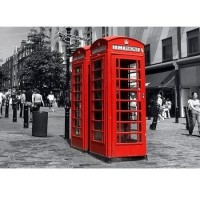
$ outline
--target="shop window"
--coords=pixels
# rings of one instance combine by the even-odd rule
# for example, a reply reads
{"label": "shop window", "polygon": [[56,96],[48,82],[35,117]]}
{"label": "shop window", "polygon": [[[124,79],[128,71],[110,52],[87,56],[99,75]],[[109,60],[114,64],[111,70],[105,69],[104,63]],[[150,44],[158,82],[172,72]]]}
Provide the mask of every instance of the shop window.
{"label": "shop window", "polygon": [[173,59],[172,46],[172,37],[162,40],[162,54],[163,62],[169,61]]}
{"label": "shop window", "polygon": [[109,35],[109,32],[108,27],[102,27],[102,37],[105,37]]}
{"label": "shop window", "polygon": [[194,29],[196,30],[188,31],[187,34],[187,48],[188,56],[191,56],[199,54],[199,29]]}
{"label": "shop window", "polygon": [[146,44],[148,45],[145,45],[145,50],[144,48],[145,52],[145,66],[151,65],[150,64],[150,44]]}

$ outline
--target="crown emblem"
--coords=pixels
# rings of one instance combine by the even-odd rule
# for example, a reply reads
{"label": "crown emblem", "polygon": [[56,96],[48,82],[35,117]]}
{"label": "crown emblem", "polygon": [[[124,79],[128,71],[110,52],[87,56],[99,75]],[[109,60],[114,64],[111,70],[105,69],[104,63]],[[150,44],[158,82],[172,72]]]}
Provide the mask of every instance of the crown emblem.
{"label": "crown emblem", "polygon": [[124,40],[125,45],[127,45],[129,43],[127,39]]}

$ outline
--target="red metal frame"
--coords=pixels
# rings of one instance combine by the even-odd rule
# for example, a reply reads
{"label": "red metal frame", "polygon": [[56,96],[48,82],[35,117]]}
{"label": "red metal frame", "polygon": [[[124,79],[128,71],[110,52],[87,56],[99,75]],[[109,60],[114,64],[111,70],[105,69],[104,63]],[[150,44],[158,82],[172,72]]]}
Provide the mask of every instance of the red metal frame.
{"label": "red metal frame", "polygon": [[[90,99],[90,152],[109,158],[140,156],[146,156],[146,126],[145,85],[145,74],[144,51],[144,45],[140,42],[131,38],[123,37],[105,37],[94,42],[91,47],[90,86],[91,86],[90,91],[91,96]],[[97,94],[102,94],[100,99]],[[135,93],[136,98],[132,99]]]}
{"label": "red metal frame", "polygon": [[72,69],[71,90],[71,95],[72,99],[71,108],[71,146],[86,151],[88,150],[88,139],[89,141],[88,134],[88,124],[89,120],[88,107],[88,98],[89,84],[88,86],[89,79],[89,75],[90,53],[90,48],[91,47],[87,46],[82,48],[78,48],[73,54],[72,61]]}

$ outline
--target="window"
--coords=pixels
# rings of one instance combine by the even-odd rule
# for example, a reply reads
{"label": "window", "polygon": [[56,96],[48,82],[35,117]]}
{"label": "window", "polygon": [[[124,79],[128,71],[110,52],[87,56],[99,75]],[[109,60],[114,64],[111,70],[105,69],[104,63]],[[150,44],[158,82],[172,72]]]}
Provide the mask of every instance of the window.
{"label": "window", "polygon": [[[72,44],[75,44],[75,46],[77,49],[80,45],[80,43],[79,39],[73,39],[72,37]],[[78,30],[75,30],[73,34],[73,35],[78,36],[79,36],[79,34]]]}
{"label": "window", "polygon": [[145,52],[145,64],[146,66],[150,65],[150,44],[146,44],[148,45],[145,45],[145,50],[144,48]]}
{"label": "window", "polygon": [[199,54],[199,29],[194,29],[196,30],[188,31],[187,34],[187,48],[188,56],[190,56]]}
{"label": "window", "polygon": [[162,58],[163,62],[169,61],[173,59],[172,46],[172,37],[162,40]]}
{"label": "window", "polygon": [[102,37],[105,37],[109,35],[109,32],[108,27],[102,27]]}
{"label": "window", "polygon": [[52,28],[49,28],[49,35],[51,38],[52,34]]}
{"label": "window", "polygon": [[86,45],[91,45],[92,43],[92,27],[87,27],[86,30],[86,34],[85,32],[87,40],[86,42]]}
{"label": "window", "polygon": [[59,51],[59,43],[57,41],[55,45],[55,50],[58,51]]}

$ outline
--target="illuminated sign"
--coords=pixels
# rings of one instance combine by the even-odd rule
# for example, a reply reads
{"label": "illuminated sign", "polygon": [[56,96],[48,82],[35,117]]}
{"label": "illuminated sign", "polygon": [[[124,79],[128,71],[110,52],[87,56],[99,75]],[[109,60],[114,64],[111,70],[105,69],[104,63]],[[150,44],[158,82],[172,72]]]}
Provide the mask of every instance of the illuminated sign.
{"label": "illuminated sign", "polygon": [[144,52],[142,48],[132,46],[122,45],[112,45],[112,49],[115,50],[127,51],[136,52]]}
{"label": "illuminated sign", "polygon": [[106,50],[106,46],[103,46],[99,47],[95,49],[92,50],[92,54],[95,54]]}

